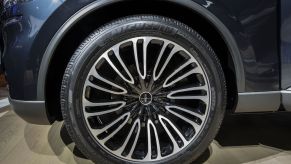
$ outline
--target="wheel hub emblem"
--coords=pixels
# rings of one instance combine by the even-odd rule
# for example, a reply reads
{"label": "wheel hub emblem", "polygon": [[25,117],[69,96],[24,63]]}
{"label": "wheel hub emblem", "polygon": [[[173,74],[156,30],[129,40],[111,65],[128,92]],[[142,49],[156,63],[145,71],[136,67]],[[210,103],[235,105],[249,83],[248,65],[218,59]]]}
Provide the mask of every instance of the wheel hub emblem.
{"label": "wheel hub emblem", "polygon": [[141,104],[145,105],[149,105],[152,101],[152,95],[148,92],[144,92],[140,95],[139,99]]}

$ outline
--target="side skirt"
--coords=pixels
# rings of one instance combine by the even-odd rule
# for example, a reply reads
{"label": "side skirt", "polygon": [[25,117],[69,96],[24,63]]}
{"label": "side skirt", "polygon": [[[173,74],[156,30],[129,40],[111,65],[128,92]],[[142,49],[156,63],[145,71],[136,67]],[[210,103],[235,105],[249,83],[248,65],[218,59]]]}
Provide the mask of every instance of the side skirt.
{"label": "side skirt", "polygon": [[278,111],[281,105],[286,111],[291,111],[291,88],[288,88],[290,89],[279,91],[258,92],[251,92],[239,93],[238,96],[238,101],[235,113],[256,112],[273,112]]}
{"label": "side skirt", "polygon": [[270,91],[266,92],[251,92],[239,93],[238,96],[238,102],[237,107],[235,111],[235,113],[252,112],[268,112],[277,111],[279,108],[281,104],[281,91]]}
{"label": "side skirt", "polygon": [[282,103],[285,109],[285,110],[290,111],[291,111],[291,88],[290,88],[286,90],[281,92],[282,94]]}

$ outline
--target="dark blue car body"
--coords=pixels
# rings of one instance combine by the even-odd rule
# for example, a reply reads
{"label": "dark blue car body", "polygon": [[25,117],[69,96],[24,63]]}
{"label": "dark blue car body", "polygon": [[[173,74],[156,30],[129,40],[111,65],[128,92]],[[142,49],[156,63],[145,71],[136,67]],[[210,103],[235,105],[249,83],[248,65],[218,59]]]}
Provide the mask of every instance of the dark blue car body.
{"label": "dark blue car body", "polygon": [[227,72],[226,76],[228,84],[229,99],[228,109],[234,112],[260,112],[287,111],[291,109],[291,2],[287,0],[235,0],[162,0],[54,0],[23,0],[15,3],[4,1],[2,5],[1,26],[2,31],[1,48],[1,65],[9,82],[10,100],[16,113],[29,122],[40,124],[51,123],[57,119],[61,119],[59,108],[59,93],[62,76],[70,56],[85,37],[97,28],[117,18],[137,14],[156,14],[171,17],[187,24],[192,27],[206,38],[218,53],[225,53],[224,68]]}

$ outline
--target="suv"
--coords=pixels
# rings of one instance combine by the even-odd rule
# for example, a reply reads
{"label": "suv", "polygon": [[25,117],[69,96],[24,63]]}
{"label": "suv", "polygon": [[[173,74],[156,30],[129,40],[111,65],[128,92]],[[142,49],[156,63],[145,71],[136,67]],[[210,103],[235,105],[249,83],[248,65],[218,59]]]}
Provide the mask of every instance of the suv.
{"label": "suv", "polygon": [[222,122],[225,112],[237,113],[291,111],[291,1],[285,0],[115,0],[4,0],[2,6],[1,25],[3,37],[1,63],[9,84],[10,101],[16,113],[28,122],[36,124],[51,124],[55,121],[63,120],[70,135],[83,154],[95,162],[106,163],[188,163],[196,159],[209,145],[214,138]]}

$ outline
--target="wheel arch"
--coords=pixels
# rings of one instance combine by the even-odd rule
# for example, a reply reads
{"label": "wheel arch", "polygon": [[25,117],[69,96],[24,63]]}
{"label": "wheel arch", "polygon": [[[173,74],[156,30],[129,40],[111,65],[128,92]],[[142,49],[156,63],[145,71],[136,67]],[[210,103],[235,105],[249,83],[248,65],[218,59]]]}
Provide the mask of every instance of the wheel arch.
{"label": "wheel arch", "polygon": [[[48,84],[49,72],[53,72],[57,70],[52,69],[55,63],[53,61],[59,59],[58,49],[64,43],[66,38],[68,39],[72,29],[78,26],[80,22],[81,22],[95,12],[103,10],[119,3],[130,3],[134,1],[117,0],[113,1],[114,0],[103,0],[99,1],[96,1],[84,7],[69,18],[62,26],[57,32],[52,39],[47,47],[42,59],[38,75],[37,92],[37,99],[42,100],[46,100],[48,106],[47,98],[49,97],[48,92]],[[188,10],[184,12],[191,12],[202,19],[206,21],[212,28],[216,30],[216,35],[220,36],[219,40],[223,40],[224,44],[226,47],[229,54],[230,59],[225,60],[230,60],[230,64],[233,69],[234,78],[236,79],[234,83],[231,87],[234,89],[233,96],[237,96],[237,93],[245,91],[245,84],[244,69],[242,60],[240,55],[240,51],[235,39],[230,31],[219,18],[218,18],[204,6],[195,2],[188,0],[182,0],[178,1],[172,0],[167,0],[163,1],[159,1],[160,4],[166,4],[170,6],[179,6]],[[47,107],[49,115],[54,115],[58,112],[56,107]],[[236,105],[236,97],[231,101],[233,101],[228,108],[234,108]],[[230,76],[227,81],[233,81]],[[132,14],[140,14],[138,13],[134,13],[134,10]],[[182,22],[188,25],[187,22]],[[103,24],[100,23],[97,27]],[[78,46],[77,42],[76,45],[71,46]],[[164,16],[168,16],[161,14],[160,15]],[[152,13],[154,14],[158,14],[160,13]],[[50,100],[51,102],[56,100]]]}

